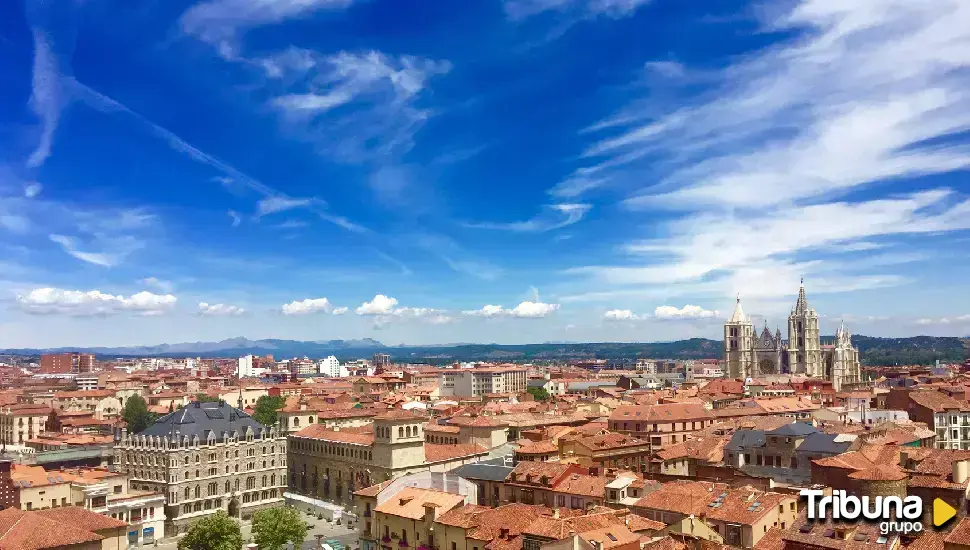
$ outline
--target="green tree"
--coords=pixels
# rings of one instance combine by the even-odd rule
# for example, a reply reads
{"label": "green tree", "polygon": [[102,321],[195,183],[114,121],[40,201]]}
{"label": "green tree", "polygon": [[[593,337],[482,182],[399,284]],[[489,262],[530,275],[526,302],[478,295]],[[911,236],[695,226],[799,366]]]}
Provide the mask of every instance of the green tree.
{"label": "green tree", "polygon": [[220,397],[214,397],[200,392],[195,395],[195,401],[202,403],[209,402],[216,402],[220,401]]}
{"label": "green tree", "polygon": [[526,392],[530,393],[537,401],[545,401],[550,400],[551,396],[545,388],[541,387],[529,387]]}
{"label": "green tree", "polygon": [[284,397],[278,396],[261,396],[257,401],[254,410],[253,418],[257,421],[264,425],[269,426],[276,425],[278,418],[278,411],[282,408],[285,403]]}
{"label": "green tree", "polygon": [[155,418],[148,410],[146,401],[139,395],[135,394],[128,398],[121,416],[127,423],[129,433],[138,433],[144,430],[151,425]]}
{"label": "green tree", "polygon": [[179,540],[177,546],[178,550],[240,550],[243,545],[243,537],[238,522],[228,516],[224,510],[220,510],[216,513],[193,522],[190,526],[188,531],[183,538]]}
{"label": "green tree", "polygon": [[280,550],[285,547],[288,542],[292,542],[295,548],[301,548],[309,527],[301,519],[298,511],[289,507],[276,507],[258,511],[254,514],[252,524],[253,542],[258,545],[261,550]]}

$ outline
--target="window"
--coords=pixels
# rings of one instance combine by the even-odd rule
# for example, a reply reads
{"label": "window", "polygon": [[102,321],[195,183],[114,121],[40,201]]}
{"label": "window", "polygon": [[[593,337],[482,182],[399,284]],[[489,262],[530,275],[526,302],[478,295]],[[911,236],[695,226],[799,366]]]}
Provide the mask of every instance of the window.
{"label": "window", "polygon": [[114,495],[115,494],[121,494],[123,490],[123,486],[121,485],[115,485],[113,488]]}

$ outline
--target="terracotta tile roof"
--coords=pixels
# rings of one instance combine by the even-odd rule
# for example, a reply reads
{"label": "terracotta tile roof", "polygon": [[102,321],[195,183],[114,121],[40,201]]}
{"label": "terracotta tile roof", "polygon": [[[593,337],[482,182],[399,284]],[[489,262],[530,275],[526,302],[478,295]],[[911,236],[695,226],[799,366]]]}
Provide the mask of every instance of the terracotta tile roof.
{"label": "terracotta tile roof", "polygon": [[348,443],[368,446],[374,444],[374,438],[373,433],[368,434],[354,433],[342,430],[336,431],[319,424],[313,424],[291,435],[291,437],[295,437],[342,443]]}
{"label": "terracotta tile roof", "polygon": [[783,550],[785,547],[785,543],[782,537],[786,531],[781,529],[780,527],[773,527],[768,530],[754,547],[754,550]]}
{"label": "terracotta tile roof", "polygon": [[687,548],[685,544],[676,540],[669,536],[664,537],[656,540],[652,540],[641,545],[641,550],[684,550]]}
{"label": "terracotta tile roof", "polygon": [[428,416],[411,411],[396,409],[394,409],[383,412],[382,412],[375,416],[375,420],[406,421],[426,421]]}
{"label": "terracotta tile roof", "polygon": [[927,408],[935,412],[942,412],[948,410],[970,411],[970,405],[966,402],[955,399],[941,392],[934,390],[917,390],[909,393],[910,400],[917,404]]}
{"label": "terracotta tile roof", "polygon": [[437,444],[425,443],[424,446],[426,461],[431,463],[455,459],[463,457],[469,457],[488,453],[487,449],[480,445],[474,444],[458,444],[454,445],[446,444]]}
{"label": "terracotta tile roof", "polygon": [[553,485],[553,490],[558,493],[562,493],[572,495],[577,495],[596,498],[603,498],[607,481],[606,476],[595,476],[579,474],[578,473],[566,476]]}
{"label": "terracotta tile roof", "polygon": [[457,506],[461,506],[464,501],[464,496],[441,491],[412,487],[406,487],[375,508],[376,512],[410,519],[419,520],[424,518],[426,506],[436,507],[436,514],[443,513]]}
{"label": "terracotta tile roof", "polygon": [[74,506],[69,506],[36,511],[37,513],[49,519],[68,525],[85,529],[91,531],[98,531],[106,529],[111,529],[127,527],[127,523],[102,514]]}
{"label": "terracotta tile roof", "polygon": [[619,524],[623,521],[613,512],[583,515],[571,517],[562,517],[564,511],[560,508],[560,517],[556,518],[545,516],[539,518],[523,530],[524,534],[555,540],[561,540],[567,537],[570,531],[577,533],[584,532]]}
{"label": "terracotta tile roof", "polygon": [[920,533],[915,540],[904,546],[905,550],[943,550],[947,533],[934,530],[935,529],[927,529]]}
{"label": "terracotta tile roof", "polygon": [[610,421],[637,421],[654,423],[679,422],[690,420],[708,419],[713,418],[713,414],[702,405],[691,403],[679,404],[648,405],[644,406],[636,405],[621,406],[614,410],[610,417]]}
{"label": "terracotta tile roof", "polygon": [[662,522],[654,520],[632,513],[623,516],[624,523],[628,529],[634,532],[651,531],[659,531],[665,528],[667,526]]}
{"label": "terracotta tile roof", "polygon": [[523,504],[509,504],[493,509],[487,509],[475,515],[473,529],[466,534],[467,538],[488,541],[499,538],[503,529],[508,530],[506,537],[516,537],[540,516],[552,514],[551,510],[542,506],[535,506]]}
{"label": "terracotta tile roof", "polygon": [[649,445],[648,439],[640,439],[623,434],[617,433],[607,433],[591,437],[586,437],[579,440],[578,443],[593,451],[602,450],[607,450],[639,446]]}
{"label": "terracotta tile roof", "polygon": [[0,511],[0,547],[4,550],[32,550],[51,549],[103,540],[102,536],[87,530],[77,525],[61,522],[44,516],[37,512],[29,512],[20,510],[16,508],[8,508]]}
{"label": "terracotta tile roof", "polygon": [[457,426],[452,426],[428,423],[423,426],[423,430],[427,433],[428,432],[439,433],[460,433],[460,428]]}
{"label": "terracotta tile roof", "polygon": [[557,444],[550,440],[544,440],[546,441],[528,442],[523,444],[515,450],[515,454],[531,455],[535,454],[540,455],[558,453],[559,448]]}
{"label": "terracotta tile roof", "polygon": [[460,416],[455,416],[448,420],[448,424],[456,426],[481,427],[497,427],[506,426],[506,424],[497,421],[492,417],[481,415],[464,415]]}
{"label": "terracotta tile roof", "polygon": [[713,492],[714,498],[726,492],[721,501],[722,505],[715,508],[708,508],[707,517],[712,519],[730,523],[736,523],[746,525],[753,525],[763,518],[767,514],[775,512],[779,504],[787,500],[795,501],[797,497],[778,493],[767,493],[747,488],[725,490],[721,493]]}
{"label": "terracotta tile roof", "polygon": [[436,522],[442,524],[466,529],[471,528],[477,525],[476,517],[482,513],[492,509],[488,507],[475,505],[465,505],[465,506],[454,508],[444,513],[437,518]]}
{"label": "terracotta tile roof", "polygon": [[660,488],[639,499],[632,507],[636,508],[676,512],[686,516],[692,514],[699,517],[703,511],[707,515],[709,509],[707,505],[711,502],[722,492],[727,490],[727,485],[717,485],[707,482],[681,481],[663,484]]}
{"label": "terracotta tile roof", "polygon": [[567,473],[572,471],[579,472],[585,472],[584,469],[566,464],[532,461],[521,461],[514,468],[506,478],[505,483],[516,485],[543,485],[541,481],[543,477],[547,478],[545,486],[551,487],[555,480]]}
{"label": "terracotta tile roof", "polygon": [[388,480],[356,491],[355,490],[354,494],[359,496],[370,497],[375,497],[385,488],[392,483],[393,480]]}
{"label": "terracotta tile roof", "polygon": [[632,532],[621,524],[583,532],[578,534],[580,538],[591,544],[595,541],[601,543],[603,549],[608,550],[612,548],[640,541],[639,540],[640,536]]}
{"label": "terracotta tile roof", "polygon": [[970,518],[963,518],[950,532],[944,539],[946,543],[961,545],[970,545]]}
{"label": "terracotta tile roof", "polygon": [[899,468],[895,466],[875,465],[868,468],[854,472],[848,476],[857,480],[880,481],[898,481],[907,478],[907,474]]}
{"label": "terracotta tile roof", "polygon": [[349,418],[353,418],[372,417],[377,416],[378,412],[372,409],[362,409],[348,408],[346,409],[327,409],[319,411],[317,414],[318,419],[323,420]]}

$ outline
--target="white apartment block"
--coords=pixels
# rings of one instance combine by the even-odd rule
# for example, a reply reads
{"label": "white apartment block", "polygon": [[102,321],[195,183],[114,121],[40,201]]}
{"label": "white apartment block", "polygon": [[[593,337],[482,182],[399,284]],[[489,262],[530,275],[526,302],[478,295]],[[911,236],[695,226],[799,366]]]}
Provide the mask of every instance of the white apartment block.
{"label": "white apartment block", "polygon": [[970,411],[964,410],[950,410],[935,413],[934,421],[936,433],[936,446],[940,449],[951,449],[970,450]]}
{"label": "white apartment block", "polygon": [[265,369],[257,367],[259,359],[252,355],[249,355],[239,358],[238,363],[237,376],[241,378],[260,377],[265,371]]}
{"label": "white apartment block", "polygon": [[318,364],[318,373],[330,376],[331,377],[337,377],[346,376],[347,369],[341,369],[340,363],[335,356],[332,355],[322,360]]}
{"label": "white apartment block", "polygon": [[527,369],[514,367],[495,367],[491,368],[459,369],[445,370],[439,374],[439,391],[441,397],[478,397],[490,394],[521,393],[526,391],[528,382]]}

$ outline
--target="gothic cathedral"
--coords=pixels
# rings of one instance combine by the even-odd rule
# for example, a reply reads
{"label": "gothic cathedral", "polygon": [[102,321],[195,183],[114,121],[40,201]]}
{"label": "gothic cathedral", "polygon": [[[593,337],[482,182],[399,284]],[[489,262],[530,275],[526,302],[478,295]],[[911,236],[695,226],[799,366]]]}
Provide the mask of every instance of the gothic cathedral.
{"label": "gothic cathedral", "polygon": [[795,374],[832,381],[834,390],[839,391],[844,386],[861,382],[861,373],[858,350],[852,346],[850,334],[843,323],[837,331],[834,345],[820,345],[817,311],[807,305],[805,290],[803,283],[799,289],[797,301],[788,318],[788,340],[782,340],[779,328],[772,334],[766,324],[760,335],[755,333],[754,326],[744,313],[739,298],[733,314],[724,326],[725,362],[725,375],[732,378],[746,378],[778,374]]}

